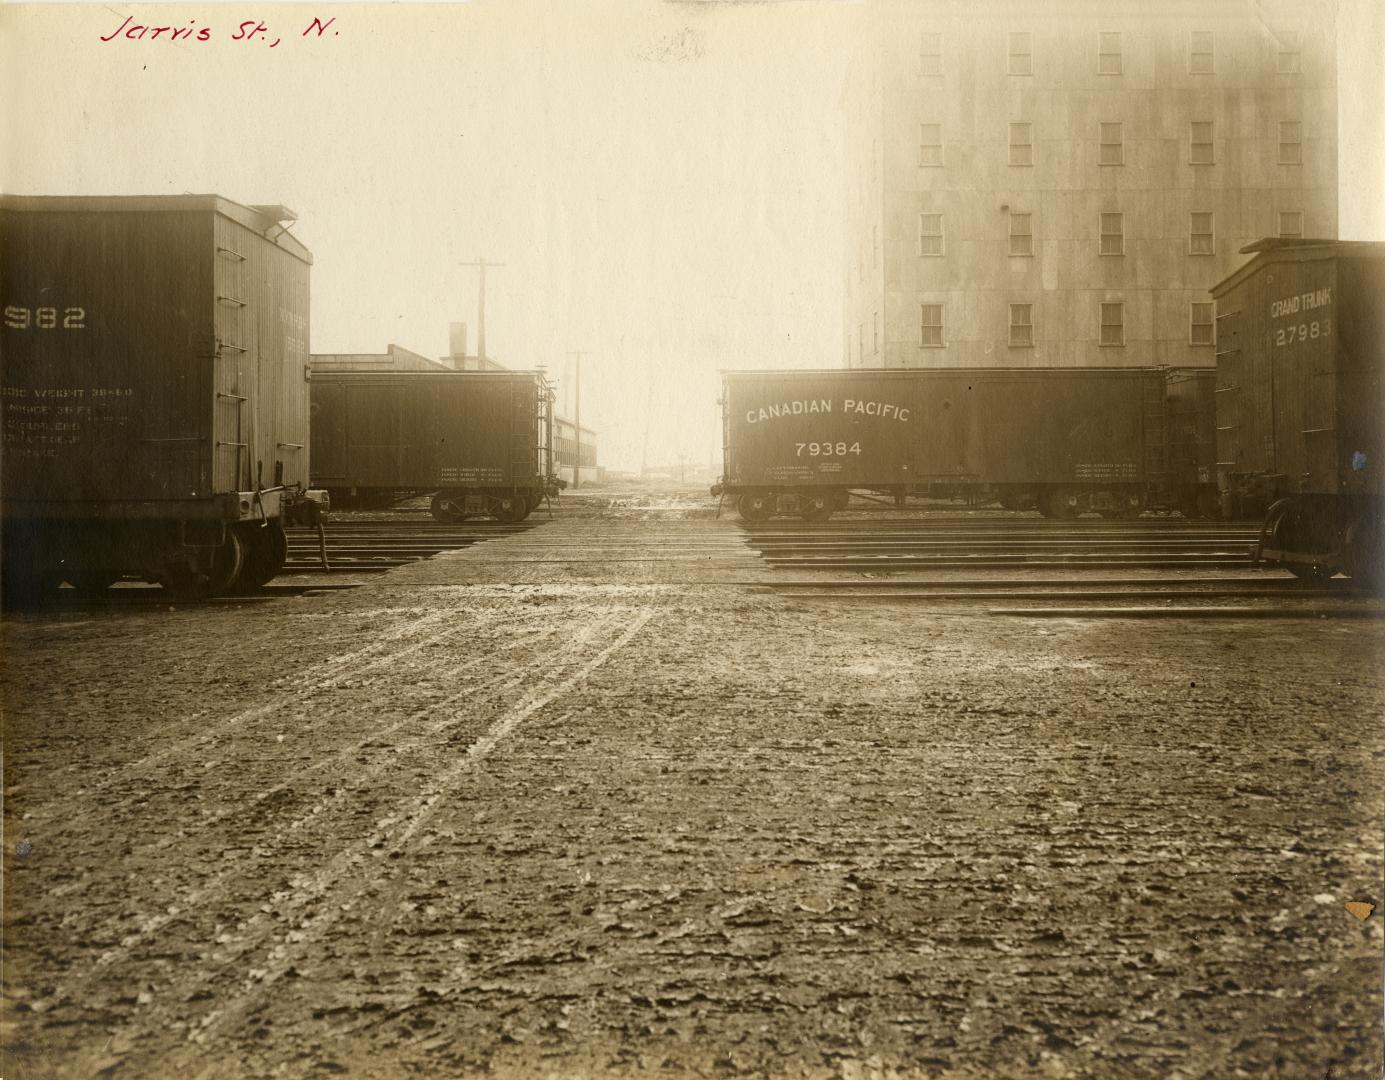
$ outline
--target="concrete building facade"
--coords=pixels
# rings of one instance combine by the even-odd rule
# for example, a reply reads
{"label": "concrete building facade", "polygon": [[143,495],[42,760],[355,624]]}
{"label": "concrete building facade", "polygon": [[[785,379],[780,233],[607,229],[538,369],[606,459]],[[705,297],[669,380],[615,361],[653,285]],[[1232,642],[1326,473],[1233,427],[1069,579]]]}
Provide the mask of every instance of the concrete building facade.
{"label": "concrete building facade", "polygon": [[1211,287],[1245,261],[1238,249],[1265,236],[1337,237],[1336,28],[1331,3],[1079,2],[1018,3],[978,1],[874,4],[844,92],[848,153],[846,364],[865,367],[1213,365],[1215,344]]}

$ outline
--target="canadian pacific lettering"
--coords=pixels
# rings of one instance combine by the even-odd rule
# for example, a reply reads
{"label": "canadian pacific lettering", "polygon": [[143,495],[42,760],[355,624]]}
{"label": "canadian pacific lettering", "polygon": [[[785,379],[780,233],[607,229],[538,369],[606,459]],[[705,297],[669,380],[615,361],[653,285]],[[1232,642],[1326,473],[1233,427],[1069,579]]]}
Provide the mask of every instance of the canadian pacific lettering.
{"label": "canadian pacific lettering", "polygon": [[[752,424],[789,417],[817,414],[834,413],[835,402],[831,399],[798,399],[751,408],[745,414],[746,423]],[[855,414],[909,422],[911,412],[909,408],[886,402],[843,399],[840,414]]]}

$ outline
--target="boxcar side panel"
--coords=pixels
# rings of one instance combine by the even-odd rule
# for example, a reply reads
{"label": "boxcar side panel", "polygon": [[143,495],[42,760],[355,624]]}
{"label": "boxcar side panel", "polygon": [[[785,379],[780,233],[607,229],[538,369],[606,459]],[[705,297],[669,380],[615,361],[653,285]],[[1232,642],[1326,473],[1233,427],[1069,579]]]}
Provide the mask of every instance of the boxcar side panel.
{"label": "boxcar side panel", "polygon": [[[240,223],[218,215],[216,265],[228,281],[228,291],[217,290],[217,310],[237,315],[238,345],[246,349],[237,365],[243,385],[251,388],[243,422],[246,446],[242,453],[239,475],[246,490],[259,484],[307,484],[309,480],[309,390],[306,379],[309,350],[309,264]],[[228,349],[223,349],[223,364],[229,365]]]}
{"label": "boxcar side panel", "polygon": [[212,356],[214,347],[211,214],[204,212],[104,212],[23,210],[0,208],[0,279],[4,290],[0,353],[3,357],[3,488],[5,500],[79,503],[200,498],[212,494]]}
{"label": "boxcar side panel", "polygon": [[1268,383],[1268,394],[1260,397],[1270,421],[1266,436],[1272,445],[1273,473],[1283,475],[1288,491],[1323,490],[1336,473],[1335,387],[1336,310],[1335,261],[1322,258],[1303,261],[1280,260],[1268,266],[1262,276],[1259,340],[1261,380]]}
{"label": "boxcar side panel", "polygon": [[350,464],[346,420],[346,385],[317,374],[310,384],[311,408],[311,424],[310,428],[312,485],[338,489],[350,485]]}
{"label": "boxcar side panel", "polygon": [[904,373],[840,371],[727,373],[724,387],[728,482],[740,485],[800,484],[807,485],[884,486],[913,482],[910,449],[917,437],[916,383]]}
{"label": "boxcar side panel", "polygon": [[1167,424],[1166,439],[1168,450],[1167,470],[1170,482],[1181,485],[1210,483],[1215,481],[1217,438],[1215,413],[1217,378],[1216,368],[1181,368],[1169,370],[1166,377]]}
{"label": "boxcar side panel", "polygon": [[1375,496],[1385,495],[1385,260],[1357,258],[1339,260],[1337,278],[1339,315],[1335,369],[1337,398],[1333,415],[1337,431],[1338,460],[1332,491]]}
{"label": "boxcar side panel", "polygon": [[343,373],[317,372],[312,379],[314,483],[333,488],[417,489],[526,486],[534,483],[540,474],[540,377],[530,372],[468,373]]}
{"label": "boxcar side panel", "polygon": [[401,467],[401,399],[410,389],[396,385],[368,383],[361,385],[346,384],[345,392],[347,444],[349,448],[349,473],[351,485],[363,487],[392,487],[407,486]]}
{"label": "boxcar side panel", "polygon": [[534,381],[532,376],[515,377],[482,375],[462,381],[453,381],[440,399],[447,407],[448,426],[444,427],[445,436],[439,448],[437,482],[445,486],[464,487],[496,487],[529,482],[534,475],[532,447],[517,458],[517,443],[527,448],[532,441],[532,422],[516,428],[513,397]]}
{"label": "boxcar side panel", "polygon": [[965,476],[999,484],[1132,483],[1146,480],[1148,460],[1146,440],[1148,398],[1161,377],[1156,372],[1133,370],[1123,372],[979,369],[927,372],[919,384],[923,435],[915,468],[927,476]]}

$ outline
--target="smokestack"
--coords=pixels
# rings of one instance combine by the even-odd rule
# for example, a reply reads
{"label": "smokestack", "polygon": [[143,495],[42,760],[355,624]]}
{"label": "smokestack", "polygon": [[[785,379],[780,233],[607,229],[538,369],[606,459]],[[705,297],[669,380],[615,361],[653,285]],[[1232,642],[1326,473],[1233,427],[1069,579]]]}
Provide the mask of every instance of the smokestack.
{"label": "smokestack", "polygon": [[[467,356],[467,324],[463,322],[451,322],[450,327],[450,355],[455,362]],[[461,367],[459,363],[454,366]]]}

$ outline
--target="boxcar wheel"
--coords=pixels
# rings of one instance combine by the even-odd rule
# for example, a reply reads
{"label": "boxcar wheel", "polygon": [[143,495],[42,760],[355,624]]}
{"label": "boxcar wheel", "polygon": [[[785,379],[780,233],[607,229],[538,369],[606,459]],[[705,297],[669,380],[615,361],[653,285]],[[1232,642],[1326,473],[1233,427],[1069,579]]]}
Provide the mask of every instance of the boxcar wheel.
{"label": "boxcar wheel", "polygon": [[831,496],[817,495],[809,495],[802,498],[803,506],[799,515],[806,521],[812,523],[822,523],[830,519],[834,510],[834,501]]}
{"label": "boxcar wheel", "polygon": [[1079,516],[1080,512],[1077,493],[1069,489],[1061,488],[1045,493],[1044,500],[1045,516],[1059,520],[1074,520]]}
{"label": "boxcar wheel", "polygon": [[440,492],[434,495],[430,502],[430,514],[439,522],[449,524],[457,524],[466,520],[464,495]]}
{"label": "boxcar wheel", "polygon": [[213,598],[227,591],[240,574],[245,563],[245,545],[238,531],[227,528],[225,542],[215,551],[210,572],[202,573],[184,565],[165,572],[158,583],[179,601],[200,601]]}
{"label": "boxcar wheel", "polygon": [[279,521],[272,521],[263,527],[253,526],[245,531],[244,541],[246,549],[242,569],[236,583],[237,588],[250,590],[262,588],[282,570],[287,558],[287,536]]}
{"label": "boxcar wheel", "polygon": [[745,521],[755,523],[763,522],[769,519],[771,515],[771,502],[768,497],[750,493],[746,493],[739,496],[737,503],[737,509],[740,516]]}
{"label": "boxcar wheel", "polygon": [[502,507],[497,508],[495,516],[501,521],[508,524],[518,523],[526,517],[528,512],[528,504],[525,496],[515,496],[510,499],[509,509]]}

